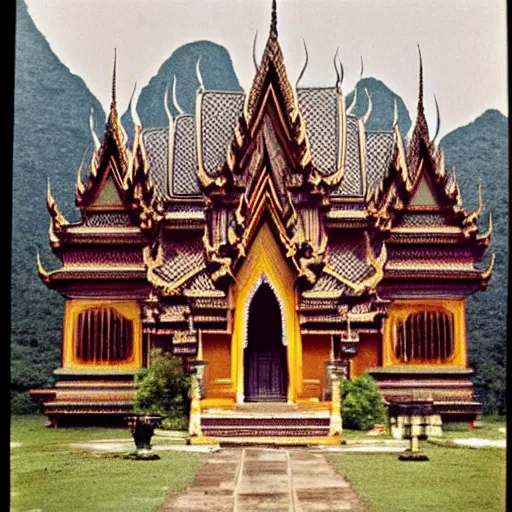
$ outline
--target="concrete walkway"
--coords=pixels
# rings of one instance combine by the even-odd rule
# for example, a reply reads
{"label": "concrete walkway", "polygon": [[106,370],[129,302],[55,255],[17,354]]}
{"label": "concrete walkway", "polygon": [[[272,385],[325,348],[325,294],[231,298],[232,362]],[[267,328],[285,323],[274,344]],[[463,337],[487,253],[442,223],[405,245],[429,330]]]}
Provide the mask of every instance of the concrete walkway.
{"label": "concrete walkway", "polygon": [[324,511],[343,511],[362,512],[367,510],[366,505],[345,480],[331,466],[323,454],[306,450],[257,448],[241,448],[239,449],[224,449],[208,456],[205,462],[199,470],[191,487],[184,492],[174,495],[160,508],[158,512],[225,511],[239,512],[264,511],[299,511],[303,512]]}

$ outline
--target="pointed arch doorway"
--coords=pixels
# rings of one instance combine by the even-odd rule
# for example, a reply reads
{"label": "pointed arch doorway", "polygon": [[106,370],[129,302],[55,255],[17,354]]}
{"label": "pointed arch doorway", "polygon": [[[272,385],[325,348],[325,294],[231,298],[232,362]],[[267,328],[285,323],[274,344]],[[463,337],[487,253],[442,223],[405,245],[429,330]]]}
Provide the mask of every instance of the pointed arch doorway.
{"label": "pointed arch doorway", "polygon": [[246,402],[266,402],[287,401],[288,374],[286,347],[282,344],[283,332],[281,310],[277,298],[268,283],[263,282],[258,288],[250,303],[247,330],[247,345],[244,350],[244,393]]}

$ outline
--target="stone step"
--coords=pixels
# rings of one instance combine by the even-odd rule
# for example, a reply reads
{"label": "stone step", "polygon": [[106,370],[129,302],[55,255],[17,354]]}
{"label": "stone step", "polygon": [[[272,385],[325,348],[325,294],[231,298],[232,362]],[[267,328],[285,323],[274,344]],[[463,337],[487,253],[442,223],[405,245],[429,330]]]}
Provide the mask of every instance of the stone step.
{"label": "stone step", "polygon": [[317,417],[299,416],[301,417],[285,417],[281,416],[277,417],[271,416],[247,417],[222,417],[202,416],[201,423],[203,426],[214,427],[227,426],[231,427],[258,426],[294,426],[298,427],[303,426],[319,426],[328,425],[330,420],[329,416]]}
{"label": "stone step", "polygon": [[219,439],[222,438],[238,438],[242,437],[261,438],[272,438],[295,437],[305,438],[327,436],[329,432],[329,426],[325,428],[312,428],[306,429],[302,427],[278,428],[273,427],[263,428],[245,428],[229,429],[225,428],[221,429],[212,429],[202,428],[203,434],[205,436]]}
{"label": "stone step", "polygon": [[299,408],[297,404],[282,402],[254,402],[250,403],[245,403],[237,404],[236,411],[243,412],[250,412],[254,413],[261,412],[268,414],[273,413],[277,413],[290,412],[297,411]]}

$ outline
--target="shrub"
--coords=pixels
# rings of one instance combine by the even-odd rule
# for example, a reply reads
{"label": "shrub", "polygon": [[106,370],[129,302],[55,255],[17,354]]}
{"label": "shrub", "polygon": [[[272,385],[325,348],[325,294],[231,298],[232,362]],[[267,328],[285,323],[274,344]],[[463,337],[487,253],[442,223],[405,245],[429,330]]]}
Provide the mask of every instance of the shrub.
{"label": "shrub", "polygon": [[342,382],[341,393],[341,409],[344,428],[358,430],[369,430],[376,424],[382,424],[387,421],[387,417],[381,394],[376,382],[369,374],[364,374],[351,380],[346,379]]}
{"label": "shrub", "polygon": [[135,376],[136,394],[134,401],[134,411],[138,413],[164,416],[168,421],[163,421],[163,427],[167,424],[177,424],[186,425],[186,421],[179,421],[188,419],[189,409],[189,394],[190,379],[183,371],[181,359],[159,349],[154,349],[151,353],[151,366],[140,370]]}

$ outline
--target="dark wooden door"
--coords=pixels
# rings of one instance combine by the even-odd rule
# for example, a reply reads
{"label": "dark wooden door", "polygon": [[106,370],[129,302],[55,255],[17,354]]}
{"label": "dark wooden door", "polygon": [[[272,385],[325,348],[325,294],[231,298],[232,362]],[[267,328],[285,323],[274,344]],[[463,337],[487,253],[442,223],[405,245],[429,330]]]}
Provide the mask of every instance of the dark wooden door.
{"label": "dark wooden door", "polygon": [[286,401],[287,389],[286,347],[282,345],[282,335],[281,314],[278,302],[270,287],[264,282],[254,296],[249,310],[248,343],[244,353],[245,384],[245,400],[250,402],[279,401]]}

